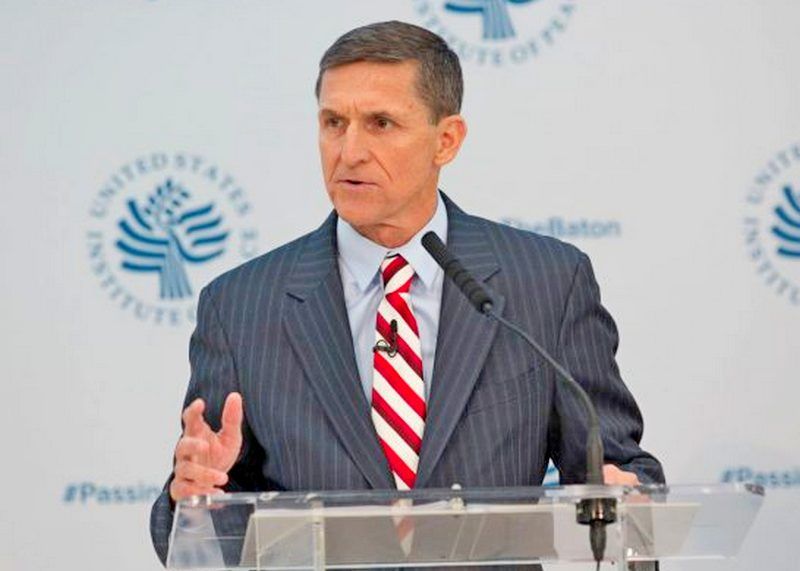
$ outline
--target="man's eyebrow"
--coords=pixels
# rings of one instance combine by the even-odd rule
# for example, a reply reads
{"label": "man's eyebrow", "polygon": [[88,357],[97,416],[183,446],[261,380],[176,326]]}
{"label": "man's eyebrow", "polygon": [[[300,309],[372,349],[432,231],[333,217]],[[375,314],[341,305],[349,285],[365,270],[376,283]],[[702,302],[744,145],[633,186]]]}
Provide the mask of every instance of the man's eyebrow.
{"label": "man's eyebrow", "polygon": [[325,115],[326,116],[333,116],[337,117],[341,116],[339,113],[331,109],[327,108],[323,108],[319,110],[318,114],[321,116]]}
{"label": "man's eyebrow", "polygon": [[369,117],[387,117],[394,118],[399,116],[399,114],[393,111],[385,110],[379,110],[375,111],[372,111],[366,114]]}
{"label": "man's eyebrow", "polygon": [[[362,116],[370,118],[381,117],[397,118],[402,115],[401,113],[393,110],[383,109],[371,111],[359,114]],[[319,117],[320,116],[344,117],[341,113],[329,108],[321,108],[318,112]]]}

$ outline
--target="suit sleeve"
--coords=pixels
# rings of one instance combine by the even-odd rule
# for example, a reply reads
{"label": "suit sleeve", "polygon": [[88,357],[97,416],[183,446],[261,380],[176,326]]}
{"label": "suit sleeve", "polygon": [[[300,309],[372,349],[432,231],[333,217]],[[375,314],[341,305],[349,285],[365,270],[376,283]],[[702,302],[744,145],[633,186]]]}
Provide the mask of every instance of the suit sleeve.
{"label": "suit sleeve", "polygon": [[[605,462],[636,473],[643,483],[664,483],[663,471],[659,461],[639,446],[643,431],[643,420],[639,409],[632,395],[621,379],[615,357],[618,344],[617,329],[611,316],[601,304],[599,289],[588,257],[581,253],[575,271],[566,304],[558,339],[558,357],[588,393],[597,410],[605,451]],[[562,484],[585,482],[586,465],[587,414],[569,388],[558,382],[555,386],[555,411],[550,428],[550,454],[560,471]]]}
{"label": "suit sleeve", "polygon": [[[209,286],[201,292],[198,307],[197,325],[191,338],[189,354],[191,370],[190,380],[184,403],[184,408],[197,398],[203,398],[206,404],[205,418],[213,430],[219,430],[221,423],[221,413],[225,399],[230,392],[239,391],[235,360]],[[259,481],[260,472],[258,468],[263,452],[260,447],[254,445],[254,440],[245,415],[243,426],[243,446],[239,459],[229,473],[229,482],[225,487],[226,491],[247,491],[266,488],[265,484]],[[173,507],[170,500],[168,489],[173,476],[171,474],[164,489],[152,507],[150,524],[151,536],[155,550],[162,563],[166,563],[170,533],[173,526]],[[226,525],[215,517],[215,526]]]}

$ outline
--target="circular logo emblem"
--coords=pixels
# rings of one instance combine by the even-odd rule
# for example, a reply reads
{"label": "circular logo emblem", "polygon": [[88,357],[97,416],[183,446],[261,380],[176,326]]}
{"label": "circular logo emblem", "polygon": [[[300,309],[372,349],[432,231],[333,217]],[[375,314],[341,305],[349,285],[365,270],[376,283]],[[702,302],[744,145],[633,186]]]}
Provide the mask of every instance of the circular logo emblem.
{"label": "circular logo emblem", "polygon": [[242,188],[235,178],[215,164],[200,156],[183,153],[172,154],[156,152],[125,164],[111,174],[94,197],[89,210],[91,223],[87,236],[88,253],[92,269],[106,295],[119,307],[142,321],[178,326],[194,322],[198,289],[219,273],[257,253],[257,229],[249,223],[252,208]]}
{"label": "circular logo emblem", "polygon": [[413,0],[422,25],[441,36],[459,56],[462,62],[499,66],[510,64],[521,64],[531,61],[553,45],[565,31],[577,4],[575,0],[450,0],[444,2],[429,0]]}
{"label": "circular logo emblem", "polygon": [[749,186],[746,196],[746,211],[744,219],[744,235],[748,253],[759,277],[774,293],[794,305],[800,305],[800,145],[795,145],[778,153],[762,167]]}

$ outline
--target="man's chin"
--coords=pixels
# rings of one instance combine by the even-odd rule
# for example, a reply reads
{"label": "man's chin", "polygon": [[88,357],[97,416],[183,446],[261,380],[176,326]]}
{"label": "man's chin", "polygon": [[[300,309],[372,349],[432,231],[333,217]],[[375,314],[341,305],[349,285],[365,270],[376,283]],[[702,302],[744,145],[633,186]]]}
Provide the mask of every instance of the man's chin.
{"label": "man's chin", "polygon": [[359,193],[337,192],[330,198],[339,217],[351,224],[353,227],[373,224],[381,220],[379,209],[374,196],[369,196]]}
{"label": "man's chin", "polygon": [[374,226],[379,223],[374,216],[367,215],[363,209],[343,208],[334,206],[338,216],[356,229]]}

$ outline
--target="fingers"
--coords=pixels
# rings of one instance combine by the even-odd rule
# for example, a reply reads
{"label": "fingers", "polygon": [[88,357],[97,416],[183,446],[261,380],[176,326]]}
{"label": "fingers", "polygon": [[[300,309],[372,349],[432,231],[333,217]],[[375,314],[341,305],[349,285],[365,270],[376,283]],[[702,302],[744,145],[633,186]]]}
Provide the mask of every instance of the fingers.
{"label": "fingers", "polygon": [[243,403],[240,393],[230,393],[226,399],[222,412],[222,427],[218,433],[214,432],[202,416],[207,406],[202,399],[196,399],[185,408],[182,415],[184,432],[175,449],[174,482],[170,484],[170,494],[176,501],[190,495],[215,493],[219,486],[225,485],[228,481],[227,471],[232,467],[238,457],[242,444]]}
{"label": "fingers", "polygon": [[242,447],[242,423],[245,415],[242,406],[242,396],[238,393],[229,393],[222,410],[222,426],[219,432],[214,432],[202,416],[206,406],[202,399],[196,399],[183,410],[183,435],[175,448],[175,462],[188,461],[226,472],[234,465]]}
{"label": "fingers", "polygon": [[637,475],[634,473],[621,470],[617,467],[610,464],[603,465],[604,484],[609,485],[632,486],[639,486],[640,482]]}
{"label": "fingers", "polygon": [[639,486],[641,483],[638,477],[635,473],[622,471],[621,473],[623,476],[624,485],[635,486]]}
{"label": "fingers", "polygon": [[243,404],[241,395],[236,392],[232,392],[227,396],[222,413],[222,424],[219,436],[222,442],[223,446],[237,448],[237,453],[241,443],[241,430],[243,419]]}
{"label": "fingers", "polygon": [[223,492],[218,488],[228,483],[228,477],[226,473],[215,469],[208,465],[210,444],[201,438],[184,437],[180,439],[176,448],[175,457],[174,478],[170,485],[170,495],[175,502],[193,495],[211,495]]}
{"label": "fingers", "polygon": [[175,455],[176,464],[182,461],[187,461],[199,463],[204,465],[208,465],[208,458],[210,450],[210,445],[208,441],[201,438],[185,436],[178,441],[176,446]]}
{"label": "fingers", "polygon": [[203,417],[203,413],[205,409],[205,402],[200,398],[196,399],[183,411],[182,418],[184,426],[184,434],[193,437],[200,437],[212,431],[205,421]]}
{"label": "fingers", "polygon": [[170,496],[175,503],[192,496],[207,495],[215,495],[224,493],[224,491],[217,488],[212,488],[199,486],[189,481],[176,479],[171,482],[169,490]]}
{"label": "fingers", "polygon": [[203,488],[212,488],[225,485],[228,481],[228,477],[226,473],[217,470],[191,461],[179,461],[175,467],[175,480],[184,481],[196,486]]}

